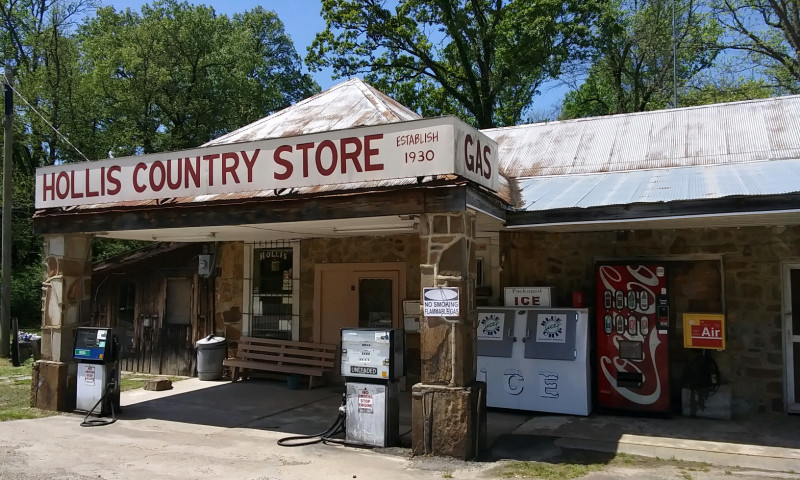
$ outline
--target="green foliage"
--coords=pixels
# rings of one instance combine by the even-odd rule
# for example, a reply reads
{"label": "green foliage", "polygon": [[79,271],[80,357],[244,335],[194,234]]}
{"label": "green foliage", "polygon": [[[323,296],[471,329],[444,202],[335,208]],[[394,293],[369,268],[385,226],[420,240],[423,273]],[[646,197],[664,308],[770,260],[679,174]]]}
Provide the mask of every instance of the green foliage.
{"label": "green foliage", "polygon": [[744,52],[759,70],[770,79],[774,87],[783,92],[800,94],[800,5],[797,0],[778,1],[766,0],[715,0],[714,4],[717,17],[729,34],[725,46],[729,49]]}
{"label": "green foliage", "polygon": [[468,119],[481,128],[517,123],[544,81],[557,77],[564,62],[579,55],[581,48],[586,45],[591,23],[599,7],[595,1],[523,0],[400,0],[391,11],[383,0],[324,0],[322,10],[327,29],[318,34],[309,49],[306,61],[311,68],[330,66],[340,76],[367,75],[367,79],[402,103],[424,115],[455,114],[468,115]]}
{"label": "green foliage", "polygon": [[128,240],[121,240],[95,237],[93,241],[92,248],[92,254],[94,262],[108,259],[143,247],[151,243],[151,242]]}
{"label": "green foliage", "polygon": [[[86,112],[87,135],[96,139],[93,143],[116,156],[174,150],[193,147],[289,105],[318,91],[318,87],[309,76],[300,73],[300,59],[276,14],[260,7],[232,18],[216,14],[213,8],[166,0],[143,6],[141,15],[130,10],[119,12],[109,7],[98,10],[97,15],[81,28],[79,39],[82,67],[90,79],[89,89],[94,92],[95,112]],[[93,154],[101,158],[106,156],[101,149]]]}
{"label": "green foliage", "polygon": [[[577,89],[568,93],[562,107],[562,119],[661,109],[671,104],[674,91],[673,70],[672,0],[658,0],[632,1],[619,0],[608,4],[600,20],[594,40],[595,59],[589,70],[585,82]],[[674,4],[676,20],[675,37],[677,56],[677,89],[684,89],[700,73],[712,66],[718,52],[717,42],[722,32],[719,26],[695,0],[676,0]]]}

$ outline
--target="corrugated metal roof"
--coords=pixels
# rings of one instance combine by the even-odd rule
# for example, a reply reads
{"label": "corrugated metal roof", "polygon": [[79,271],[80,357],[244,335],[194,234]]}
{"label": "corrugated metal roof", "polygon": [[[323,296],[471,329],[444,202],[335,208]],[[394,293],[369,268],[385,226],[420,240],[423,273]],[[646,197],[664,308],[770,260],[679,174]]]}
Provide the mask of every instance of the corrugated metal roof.
{"label": "corrugated metal roof", "polygon": [[203,146],[208,146],[309,134],[365,126],[372,126],[418,119],[422,117],[356,77],[297,103],[287,108],[213,140]]}
{"label": "corrugated metal roof", "polygon": [[483,130],[489,136],[498,142],[501,171],[511,177],[530,177],[540,175],[563,175],[700,165],[729,164],[768,160],[800,158],[800,95],[759,100],[620,115]]}
{"label": "corrugated metal roof", "polygon": [[800,193],[800,159],[751,162],[741,164],[715,165],[649,169],[619,172],[530,177],[519,179],[519,185],[523,200],[520,208],[527,211],[540,211],[570,208],[585,208],[633,204],[721,198],[728,196],[755,196]]}

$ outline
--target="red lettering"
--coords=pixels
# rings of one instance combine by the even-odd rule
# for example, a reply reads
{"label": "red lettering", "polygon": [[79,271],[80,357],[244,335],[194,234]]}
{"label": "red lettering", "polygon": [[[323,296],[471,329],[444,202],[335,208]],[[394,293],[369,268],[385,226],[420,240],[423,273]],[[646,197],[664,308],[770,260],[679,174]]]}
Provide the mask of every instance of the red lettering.
{"label": "red lettering", "polygon": [[106,167],[101,167],[101,172],[100,176],[101,186],[100,184],[101,191],[101,195],[106,195]]}
{"label": "red lettering", "polygon": [[295,147],[299,150],[303,151],[303,178],[307,178],[309,176],[308,169],[308,159],[309,161],[308,150],[314,147],[315,144],[313,143],[307,143],[299,144]]}
{"label": "red lettering", "polygon": [[47,201],[47,195],[49,191],[51,194],[51,198],[54,199],[55,195],[55,173],[49,174],[50,179],[50,186],[47,180],[48,174],[44,174],[42,177],[42,187],[43,201]]}
{"label": "red lettering", "polygon": [[484,178],[489,179],[491,178],[491,173],[492,171],[490,158],[491,156],[491,148],[485,144],[483,153],[484,157],[485,167],[483,174]]}
{"label": "red lettering", "polygon": [[72,170],[69,175],[70,175],[70,179],[69,179],[72,191],[71,199],[72,198],[82,198],[84,197],[83,193],[76,192],[75,172],[76,171]]}
{"label": "red lettering", "polygon": [[116,165],[109,168],[107,174],[107,179],[109,184],[113,185],[113,187],[108,189],[107,193],[110,195],[114,195],[118,194],[121,190],[121,183],[117,177],[112,174],[116,173],[117,174],[121,172],[121,167]]}
{"label": "red lettering", "polygon": [[[328,140],[324,140],[319,146],[316,151],[315,160],[318,172],[324,176],[330,176],[335,170],[338,158],[336,147],[332,141]],[[322,153],[324,148],[328,148],[331,152],[331,165],[327,168],[323,167],[322,162]]]}
{"label": "red lettering", "polygon": [[[179,158],[175,160],[168,160],[166,170],[166,181],[168,188],[172,190],[176,190],[181,187],[182,179],[183,175],[181,165],[183,159]],[[177,178],[173,183],[172,176],[173,162],[177,164],[175,168],[177,174]]]}
{"label": "red lettering", "polygon": [[285,152],[292,152],[292,147],[287,145],[280,145],[275,151],[273,155],[273,161],[285,169],[283,173],[275,172],[273,175],[276,180],[286,180],[291,177],[293,171],[293,167],[292,163],[288,160],[279,156]]}
{"label": "red lettering", "polygon": [[184,160],[184,168],[185,188],[189,188],[189,184],[190,178],[194,181],[194,185],[196,188],[200,188],[200,166],[201,156],[197,156],[193,166],[191,160],[188,156]]}
{"label": "red lettering", "polygon": [[245,151],[241,151],[242,157],[247,169],[247,179],[248,183],[253,182],[253,168],[258,156],[260,152],[260,149],[256,149],[253,153],[252,159],[250,159]]}
{"label": "red lettering", "polygon": [[[149,176],[150,186],[153,191],[157,192],[163,189],[166,179],[165,168],[163,162],[159,161],[154,161],[150,168]],[[161,175],[157,180],[155,175],[157,171]]]}
{"label": "red lettering", "polygon": [[469,172],[474,170],[474,163],[475,159],[470,153],[470,147],[472,146],[473,142],[472,136],[470,134],[466,134],[464,144],[464,156],[465,164]]}
{"label": "red lettering", "polygon": [[[226,186],[229,174],[232,177],[234,182],[238,184],[239,180],[236,171],[239,161],[238,155],[234,152],[227,152],[222,154],[222,184]],[[231,164],[228,163],[228,160],[232,160]]]}
{"label": "red lettering", "polygon": [[[86,197],[95,197],[100,195],[100,191],[92,191],[91,189],[90,176],[90,171],[88,168],[84,170],[86,171],[85,172]],[[101,180],[102,178],[102,171],[101,169]]]}
{"label": "red lettering", "polygon": [[214,172],[213,166],[214,160],[221,156],[218,154],[214,154],[212,155],[203,155],[203,159],[209,162],[209,166],[208,170],[209,174],[209,186],[214,186],[214,176],[213,172]]}
{"label": "red lettering", "polygon": [[367,171],[375,171],[384,169],[384,164],[372,164],[372,156],[379,154],[379,148],[371,148],[370,142],[374,140],[378,140],[383,138],[383,134],[376,134],[374,135],[368,135],[364,137],[364,154],[365,152],[364,169]]}
{"label": "red lettering", "polygon": [[[70,181],[69,177],[66,172],[58,172],[58,174],[55,187],[56,191],[56,195],[63,200],[69,195],[70,191]],[[63,192],[61,187],[62,185],[62,180],[65,182]]]}
{"label": "red lettering", "polygon": [[480,140],[478,140],[477,143],[476,153],[475,160],[475,168],[474,172],[477,173],[481,173],[482,175],[483,165],[482,167],[483,161],[482,156],[481,152],[482,152]]}
{"label": "red lettering", "polygon": [[[346,163],[348,159],[353,161],[356,171],[361,172],[363,171],[359,163],[358,158],[361,153],[362,148],[361,141],[355,137],[348,137],[340,140],[341,160],[341,173],[346,174]],[[355,149],[351,152],[347,151],[347,145],[354,145]]]}
{"label": "red lettering", "polygon": [[146,186],[139,183],[138,178],[138,173],[142,170],[147,170],[147,165],[141,162],[134,167],[133,178],[133,185],[134,189],[137,193],[141,193],[146,190]]}

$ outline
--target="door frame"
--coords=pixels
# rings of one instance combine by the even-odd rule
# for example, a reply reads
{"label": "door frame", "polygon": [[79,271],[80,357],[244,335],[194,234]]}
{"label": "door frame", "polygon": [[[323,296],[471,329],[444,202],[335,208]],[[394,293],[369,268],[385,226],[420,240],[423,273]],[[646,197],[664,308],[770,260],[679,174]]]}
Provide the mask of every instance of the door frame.
{"label": "door frame", "polygon": [[[792,328],[793,315],[800,315],[800,312],[792,312],[791,283],[791,270],[800,270],[800,258],[798,260],[783,262],[781,268],[782,315],[782,329],[784,356],[784,399],[785,411],[789,413],[800,413],[800,399],[795,398],[797,374],[794,370],[795,363],[794,354],[794,343],[800,343],[800,332],[794,332]],[[796,290],[800,290],[800,286],[796,286]]]}
{"label": "door frame", "polygon": [[322,315],[321,311],[322,295],[322,273],[328,271],[349,271],[355,274],[375,272],[397,272],[398,281],[397,290],[397,298],[393,300],[393,306],[397,302],[393,313],[394,323],[393,328],[398,328],[402,326],[402,302],[406,297],[406,275],[407,267],[406,262],[383,262],[379,263],[332,263],[315,265],[313,310],[314,314],[313,335],[313,342],[321,342],[321,323]]}

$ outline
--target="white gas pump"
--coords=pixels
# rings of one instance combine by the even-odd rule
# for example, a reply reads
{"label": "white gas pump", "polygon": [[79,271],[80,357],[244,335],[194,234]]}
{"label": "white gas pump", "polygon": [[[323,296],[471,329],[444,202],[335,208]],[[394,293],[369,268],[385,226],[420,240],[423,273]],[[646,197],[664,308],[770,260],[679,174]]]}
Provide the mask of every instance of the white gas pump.
{"label": "white gas pump", "polygon": [[[112,328],[79,327],[76,333],[73,358],[78,361],[76,393],[76,411],[96,416],[115,416],[115,412],[120,412],[120,376],[119,359],[121,355],[121,342]],[[110,422],[85,421],[82,425],[91,426]]]}
{"label": "white gas pump", "polygon": [[346,404],[345,441],[349,444],[383,447],[395,446],[399,444],[399,415],[398,382],[404,374],[404,337],[401,329],[354,328],[341,330],[341,375],[346,379]]}

